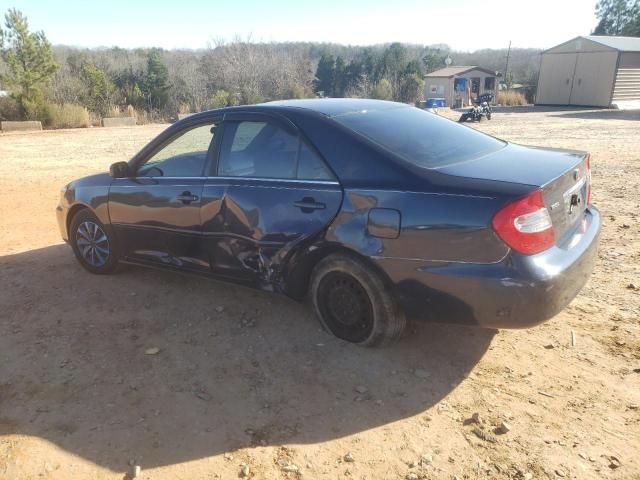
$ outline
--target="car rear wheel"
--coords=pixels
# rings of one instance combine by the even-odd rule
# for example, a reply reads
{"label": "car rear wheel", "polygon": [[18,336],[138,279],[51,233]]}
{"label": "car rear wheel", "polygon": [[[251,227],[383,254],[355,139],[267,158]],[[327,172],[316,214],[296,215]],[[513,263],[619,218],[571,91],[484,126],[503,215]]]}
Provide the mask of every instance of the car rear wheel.
{"label": "car rear wheel", "polygon": [[323,327],[337,337],[362,346],[377,346],[387,344],[400,337],[406,325],[406,320],[404,314],[391,294],[380,275],[360,260],[344,254],[333,254],[320,261],[314,270],[311,285],[311,293],[314,309]]}
{"label": "car rear wheel", "polygon": [[69,229],[69,240],[77,259],[84,268],[92,273],[99,274],[105,274],[113,272],[118,264],[118,259],[115,247],[115,242],[109,232],[93,213],[86,209],[80,211],[72,218]]}

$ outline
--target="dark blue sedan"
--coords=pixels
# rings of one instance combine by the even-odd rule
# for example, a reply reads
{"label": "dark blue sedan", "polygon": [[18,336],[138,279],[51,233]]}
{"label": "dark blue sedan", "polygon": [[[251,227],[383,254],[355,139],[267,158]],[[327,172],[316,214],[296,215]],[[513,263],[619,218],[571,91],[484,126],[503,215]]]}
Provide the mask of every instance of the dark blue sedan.
{"label": "dark blue sedan", "polygon": [[589,278],[595,262],[600,225],[599,211],[590,204],[590,155],[581,152],[535,148],[511,144],[407,105],[373,100],[330,99],[277,102],[202,112],[171,125],[129,161],[113,164],[109,172],[75,180],[64,188],[57,211],[60,230],[83,267],[96,274],[113,272],[120,262],[190,272],[281,293],[300,300],[309,297],[323,326],[339,338],[362,345],[381,345],[400,336],[408,318],[470,324],[496,328],[531,327],[555,315],[572,300]]}

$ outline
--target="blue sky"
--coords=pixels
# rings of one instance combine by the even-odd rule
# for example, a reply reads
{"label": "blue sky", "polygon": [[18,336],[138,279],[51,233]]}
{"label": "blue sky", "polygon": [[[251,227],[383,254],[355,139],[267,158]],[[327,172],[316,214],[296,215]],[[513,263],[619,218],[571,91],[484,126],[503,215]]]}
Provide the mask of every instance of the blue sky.
{"label": "blue sky", "polygon": [[261,41],[320,41],[362,45],[397,41],[420,44],[446,43],[458,50],[506,47],[510,39],[516,47],[549,47],[579,35],[589,34],[596,24],[594,13],[595,0],[540,0],[524,2],[517,0],[449,0],[445,1],[417,0],[322,0],[313,2],[276,0],[269,1],[245,0],[228,1],[202,0],[80,0],[55,1],[49,0],[0,0],[0,11],[3,15],[9,7],[16,7],[26,14],[33,29],[43,29],[52,43],[92,47],[100,46],[184,48],[204,48],[215,38],[231,39],[235,36]]}

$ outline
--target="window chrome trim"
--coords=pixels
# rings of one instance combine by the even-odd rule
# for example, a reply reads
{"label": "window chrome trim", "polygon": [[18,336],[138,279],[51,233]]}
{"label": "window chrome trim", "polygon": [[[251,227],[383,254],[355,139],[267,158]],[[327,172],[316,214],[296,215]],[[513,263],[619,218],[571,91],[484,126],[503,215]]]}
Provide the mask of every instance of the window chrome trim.
{"label": "window chrome trim", "polygon": [[299,183],[306,183],[330,185],[341,185],[337,180],[314,180],[292,179],[266,178],[257,177],[227,176],[213,176],[175,177],[142,177],[137,177],[115,178],[114,181],[119,180],[139,181],[143,179],[154,180],[214,180],[235,181],[239,180],[254,181],[276,182],[280,183],[284,182]]}
{"label": "window chrome trim", "polygon": [[268,178],[258,177],[230,176],[217,176],[215,177],[208,177],[208,179],[217,179],[231,181],[243,180],[252,181],[280,182],[303,183],[310,183],[332,185],[340,185],[339,181],[333,180],[315,180],[293,179]]}

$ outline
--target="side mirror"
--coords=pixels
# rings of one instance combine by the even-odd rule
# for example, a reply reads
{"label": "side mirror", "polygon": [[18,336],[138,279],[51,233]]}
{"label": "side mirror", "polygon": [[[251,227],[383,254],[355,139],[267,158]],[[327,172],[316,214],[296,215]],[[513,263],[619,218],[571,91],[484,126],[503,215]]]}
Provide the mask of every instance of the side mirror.
{"label": "side mirror", "polygon": [[129,166],[127,162],[121,161],[122,162],[117,162],[111,165],[109,171],[110,175],[114,178],[126,178],[131,176],[131,172]]}

